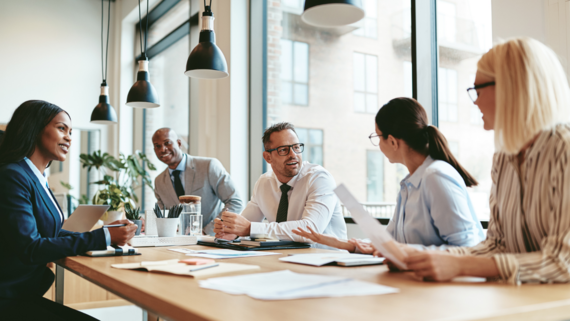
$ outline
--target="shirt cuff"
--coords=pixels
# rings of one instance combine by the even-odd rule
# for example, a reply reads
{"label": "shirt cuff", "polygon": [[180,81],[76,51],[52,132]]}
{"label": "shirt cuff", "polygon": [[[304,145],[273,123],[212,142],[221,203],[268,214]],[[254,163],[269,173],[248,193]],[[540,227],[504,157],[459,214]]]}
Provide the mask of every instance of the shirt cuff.
{"label": "shirt cuff", "polygon": [[451,247],[446,249],[448,252],[452,254],[461,256],[466,255],[472,255],[469,247]]}
{"label": "shirt cuff", "polygon": [[268,237],[268,224],[266,223],[255,222],[251,222],[250,229],[250,236],[256,234],[266,234]]}
{"label": "shirt cuff", "polygon": [[496,264],[499,271],[499,280],[503,282],[513,284],[520,285],[521,283],[519,276],[519,263],[515,256],[511,254],[504,254],[496,254],[492,256]]}
{"label": "shirt cuff", "polygon": [[103,228],[103,230],[105,234],[106,246],[110,246],[111,244],[111,240],[110,231],[109,233],[108,228]]}

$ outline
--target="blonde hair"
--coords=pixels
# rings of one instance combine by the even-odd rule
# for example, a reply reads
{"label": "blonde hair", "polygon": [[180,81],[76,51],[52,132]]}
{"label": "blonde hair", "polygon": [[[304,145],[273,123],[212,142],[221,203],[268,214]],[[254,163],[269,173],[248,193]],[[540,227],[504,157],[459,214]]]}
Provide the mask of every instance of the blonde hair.
{"label": "blonde hair", "polygon": [[564,70],[555,53],[549,48],[540,42],[530,38],[515,38],[496,45],[481,57],[477,66],[479,72],[495,80],[496,96],[496,105],[494,129],[495,133],[495,151],[516,154],[541,131],[553,128],[556,124],[569,122],[570,118],[570,91]]}

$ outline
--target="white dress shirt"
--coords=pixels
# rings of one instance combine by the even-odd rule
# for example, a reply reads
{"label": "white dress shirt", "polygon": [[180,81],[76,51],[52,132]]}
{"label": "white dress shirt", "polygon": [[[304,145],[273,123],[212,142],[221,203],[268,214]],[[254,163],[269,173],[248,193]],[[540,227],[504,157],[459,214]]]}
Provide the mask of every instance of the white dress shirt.
{"label": "white dress shirt", "polygon": [[[310,227],[317,232],[334,236],[343,239],[347,239],[346,226],[341,210],[340,202],[334,192],[336,184],[331,174],[321,166],[303,162],[300,172],[287,183],[291,188],[288,193],[288,206],[287,221],[278,223],[276,221],[277,212],[281,195],[280,187],[282,184],[272,171],[263,174],[257,182],[254,188],[252,197],[241,215],[251,221],[251,227],[250,234],[266,234],[271,238],[276,238],[282,240],[289,240],[313,243],[309,240],[293,234],[292,230],[300,227],[306,230]],[[269,223],[260,223],[265,216]]]}

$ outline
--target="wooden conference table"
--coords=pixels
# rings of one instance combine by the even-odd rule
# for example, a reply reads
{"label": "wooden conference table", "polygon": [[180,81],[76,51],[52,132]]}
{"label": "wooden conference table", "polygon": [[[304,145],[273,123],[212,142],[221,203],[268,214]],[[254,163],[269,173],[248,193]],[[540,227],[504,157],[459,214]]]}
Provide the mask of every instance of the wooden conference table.
{"label": "wooden conference table", "polygon": [[[188,257],[180,253],[170,251],[166,248],[142,248],[140,256],[110,257],[69,257],[58,261],[58,275],[63,275],[64,268],[145,309],[169,320],[225,320],[229,321],[282,320],[428,320],[570,320],[570,284],[532,285],[515,286],[495,283],[437,283],[417,281],[411,273],[389,273],[386,266],[343,267],[333,266],[316,267],[280,262],[278,258],[291,253],[314,253],[324,251],[317,249],[288,250],[278,251],[285,254],[260,257],[228,259],[223,261],[228,262],[259,265],[261,269],[250,273],[267,272],[288,269],[294,272],[329,275],[339,275],[399,288],[401,293],[372,296],[310,299],[282,301],[259,301],[243,295],[230,295],[219,291],[200,289],[196,279],[174,275],[115,269],[110,264],[163,260]],[[56,281],[56,293],[61,287],[63,281],[60,276]],[[207,248],[192,245],[192,249]]]}

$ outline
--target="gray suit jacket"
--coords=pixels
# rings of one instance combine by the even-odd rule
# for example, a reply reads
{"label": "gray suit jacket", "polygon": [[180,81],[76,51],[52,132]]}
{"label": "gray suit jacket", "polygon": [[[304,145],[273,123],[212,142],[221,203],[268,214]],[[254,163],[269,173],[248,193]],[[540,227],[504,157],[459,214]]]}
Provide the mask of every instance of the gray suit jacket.
{"label": "gray suit jacket", "polygon": [[[214,218],[218,217],[225,206],[230,212],[239,213],[243,210],[244,205],[229,174],[218,160],[214,158],[194,157],[187,154],[186,161],[186,168],[184,172],[184,187],[186,195],[194,195],[201,196],[201,209],[203,217],[204,233],[209,234],[213,233]],[[179,203],[169,172],[167,167],[155,180],[155,193],[158,203],[161,208],[168,208]]]}

